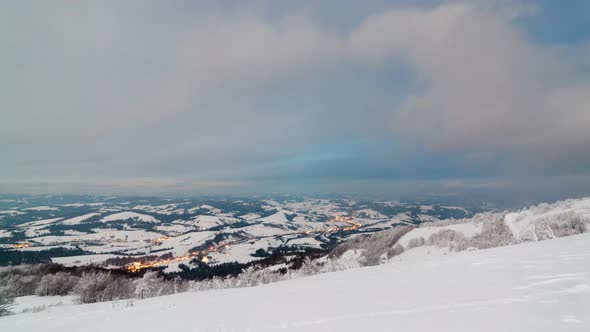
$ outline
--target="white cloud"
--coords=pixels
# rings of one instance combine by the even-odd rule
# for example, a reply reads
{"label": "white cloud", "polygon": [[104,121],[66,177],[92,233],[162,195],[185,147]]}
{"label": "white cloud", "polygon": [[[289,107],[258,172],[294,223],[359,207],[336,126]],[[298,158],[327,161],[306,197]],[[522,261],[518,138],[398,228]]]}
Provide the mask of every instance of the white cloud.
{"label": "white cloud", "polygon": [[442,150],[503,149],[529,150],[547,146],[553,149],[574,144],[589,144],[590,113],[588,85],[575,78],[575,69],[553,52],[528,42],[511,20],[522,9],[509,11],[504,3],[500,10],[483,9],[464,3],[438,6],[432,9],[398,9],[368,17],[346,37],[326,33],[324,28],[300,17],[288,18],[273,24],[254,17],[235,17],[209,21],[194,28],[177,48],[174,80],[182,83],[187,91],[255,85],[289,77],[306,71],[320,69],[320,64],[349,61],[372,66],[392,61],[407,64],[424,83],[424,91],[412,94],[394,110],[394,130],[410,141],[420,141],[433,148]]}
{"label": "white cloud", "polygon": [[229,82],[251,83],[284,77],[301,69],[306,69],[311,65],[333,60],[339,53],[339,41],[303,17],[298,16],[288,17],[275,24],[266,23],[258,17],[238,16],[207,21],[196,26],[187,34],[187,38],[181,42],[177,49],[176,65],[191,76],[197,83],[214,85]]}
{"label": "white cloud", "polygon": [[554,56],[552,52],[529,43],[513,25],[511,21],[495,12],[482,10],[465,4],[455,4],[428,10],[398,10],[367,18],[351,36],[352,49],[358,57],[372,63],[379,63],[395,57],[408,64],[425,82],[425,91],[410,95],[394,113],[395,130],[410,141],[421,141],[434,148],[443,150],[530,149],[539,150],[543,145],[551,149],[567,147],[573,144],[590,144],[590,133],[584,129],[590,127],[590,89],[575,77],[575,69]]}
{"label": "white cloud", "polygon": [[[91,163],[86,172],[91,173],[105,164],[132,169],[139,164],[165,164],[171,160],[182,160],[182,155],[208,156],[194,166],[202,176],[241,161],[297,152],[302,146],[331,133],[323,123],[313,123],[319,118],[341,120],[333,131],[351,132],[361,125],[382,130],[384,117],[365,115],[341,117],[343,111],[331,105],[317,107],[326,113],[317,118],[311,109],[285,110],[257,108],[256,99],[281,82],[322,75],[327,67],[345,71],[359,70],[376,71],[391,63],[409,67],[422,84],[420,91],[413,91],[398,105],[381,105],[391,118],[393,134],[412,144],[419,142],[434,150],[483,153],[506,150],[560,158],[575,151],[584,151],[590,143],[590,83],[577,74],[571,58],[528,41],[511,19],[531,10],[502,0],[501,6],[490,6],[488,1],[458,2],[422,9],[395,9],[369,16],[347,31],[335,31],[300,14],[273,19],[238,12],[231,15],[183,17],[176,20],[178,13],[167,12],[166,27],[159,26],[142,16],[132,16],[137,8],[110,3],[91,6],[69,6],[36,16],[26,9],[4,15],[2,34],[9,42],[0,46],[4,58],[0,66],[6,74],[0,82],[8,97],[0,100],[0,152],[13,166],[6,177],[27,173],[34,173],[38,164],[65,171]],[[182,132],[165,132],[179,127],[161,125],[176,119],[193,120]],[[352,89],[342,99],[367,98]],[[370,112],[379,108],[373,105],[357,112]]]}

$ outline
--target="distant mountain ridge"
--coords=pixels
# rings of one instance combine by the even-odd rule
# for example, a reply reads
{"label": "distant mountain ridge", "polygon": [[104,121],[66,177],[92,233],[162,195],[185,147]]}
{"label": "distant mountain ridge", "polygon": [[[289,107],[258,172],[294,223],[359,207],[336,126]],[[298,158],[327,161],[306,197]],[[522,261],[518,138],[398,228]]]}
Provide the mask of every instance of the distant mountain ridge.
{"label": "distant mountain ridge", "polygon": [[[29,260],[14,262],[2,261],[0,252],[0,263],[36,262],[33,252],[53,250],[49,256],[55,261],[65,264],[106,263],[103,257],[173,256],[182,257],[206,248],[209,264],[232,262],[246,263],[271,254],[278,249],[296,251],[308,249],[329,249],[357,233],[371,233],[403,225],[414,225],[454,217],[469,217],[478,210],[432,203],[426,204],[410,201],[366,201],[340,198],[334,199],[308,197],[292,198],[228,199],[183,199],[132,197],[106,197],[43,195],[39,196],[3,196],[0,205],[0,250],[18,250],[28,253]],[[69,257],[74,249],[87,255],[97,255],[96,260],[85,257]],[[178,270],[180,264],[187,264],[191,261],[181,260],[167,266],[168,271]],[[44,254],[42,262],[46,260],[48,255]]]}

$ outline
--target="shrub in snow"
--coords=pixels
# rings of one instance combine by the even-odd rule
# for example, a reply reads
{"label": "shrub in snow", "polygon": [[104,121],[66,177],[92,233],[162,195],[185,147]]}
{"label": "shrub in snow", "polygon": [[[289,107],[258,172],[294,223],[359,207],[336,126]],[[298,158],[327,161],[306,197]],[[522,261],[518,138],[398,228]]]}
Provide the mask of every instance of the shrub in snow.
{"label": "shrub in snow", "polygon": [[66,295],[71,292],[78,282],[79,278],[68,273],[64,272],[58,272],[54,274],[50,274],[42,276],[37,285],[35,292],[36,295],[43,296],[62,295]]}
{"label": "shrub in snow", "polygon": [[133,297],[135,292],[134,280],[124,277],[113,277],[112,281],[109,283],[102,293],[102,301],[108,301],[125,299],[129,299]]}
{"label": "shrub in snow", "polygon": [[401,244],[397,244],[391,248],[387,253],[387,257],[388,259],[401,254],[404,252],[404,248]]}
{"label": "shrub in snow", "polygon": [[420,238],[413,238],[408,242],[407,247],[408,245],[408,250],[414,248],[424,246],[426,242],[424,238],[422,237],[418,237]]}
{"label": "shrub in snow", "polygon": [[361,267],[361,264],[358,259],[351,255],[345,255],[339,258],[331,258],[327,259],[325,263],[321,266],[319,272],[322,273],[341,271],[344,270]]}
{"label": "shrub in snow", "polygon": [[568,212],[554,213],[549,215],[536,218],[522,229],[519,234],[520,240],[527,241],[536,241],[550,239],[578,234],[582,233],[586,231],[586,223],[589,223],[582,216],[572,211],[566,211]]}
{"label": "shrub in snow", "polygon": [[142,299],[143,298],[151,297],[160,295],[162,288],[162,280],[159,276],[158,272],[152,271],[147,271],[142,278],[137,280],[135,284],[135,297]]}
{"label": "shrub in snow", "polygon": [[542,223],[537,224],[532,224],[522,229],[519,234],[519,240],[527,242],[528,241],[537,241],[542,240],[553,239],[556,237],[554,232],[552,228],[548,224]]}
{"label": "shrub in snow", "polygon": [[38,283],[41,277],[35,274],[38,273],[38,267],[30,265],[21,265],[23,266],[5,267],[0,269],[0,284],[8,294],[8,296],[14,297],[30,295],[34,294]]}
{"label": "shrub in snow", "polygon": [[560,237],[568,236],[583,233],[587,231],[586,222],[582,217],[578,215],[565,222],[559,224],[555,223],[551,223],[550,226],[554,232],[555,236]]}
{"label": "shrub in snow", "polygon": [[314,275],[319,273],[321,266],[318,266],[320,265],[314,263],[309,257],[306,257],[301,268],[299,269],[298,273],[301,275],[305,276],[309,276]]}
{"label": "shrub in snow", "polygon": [[390,251],[397,243],[401,237],[414,228],[413,226],[401,226],[389,230],[368,235],[361,235],[353,238],[345,242],[334,249],[331,255],[335,257],[341,257],[346,252],[350,250],[362,250],[363,265],[375,265],[379,264],[382,255]]}
{"label": "shrub in snow", "polygon": [[465,241],[465,236],[461,233],[448,229],[444,229],[432,234],[431,234],[428,240],[428,245],[433,246],[443,247],[447,247],[456,242]]}
{"label": "shrub in snow", "polygon": [[514,237],[510,229],[506,224],[503,219],[491,219],[484,221],[481,234],[475,237],[477,241],[475,246],[479,249],[483,249],[509,245],[514,243],[515,241]]}
{"label": "shrub in snow", "polygon": [[9,295],[6,289],[2,288],[0,288],[0,316],[4,316],[9,314],[11,313],[10,308],[13,302],[13,297]]}
{"label": "shrub in snow", "polygon": [[104,293],[105,290],[114,279],[110,274],[106,273],[94,272],[85,273],[80,279],[77,285],[75,286],[74,291],[79,297],[80,303],[91,303],[105,301],[110,299],[105,298]]}
{"label": "shrub in snow", "polygon": [[479,249],[485,249],[514,244],[516,241],[510,229],[505,223],[501,214],[498,214],[492,218],[483,221],[482,230],[480,234],[476,234],[471,238],[465,238],[459,239],[452,243],[451,249],[455,251],[461,251],[472,248]]}

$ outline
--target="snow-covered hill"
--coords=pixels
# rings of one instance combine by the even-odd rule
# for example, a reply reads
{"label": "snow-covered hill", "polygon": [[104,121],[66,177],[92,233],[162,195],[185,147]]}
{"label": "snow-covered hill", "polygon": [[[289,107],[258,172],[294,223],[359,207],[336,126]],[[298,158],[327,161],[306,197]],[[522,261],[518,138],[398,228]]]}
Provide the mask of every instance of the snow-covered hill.
{"label": "snow-covered hill", "polygon": [[397,243],[404,251],[401,255],[407,255],[413,251],[440,251],[444,252],[474,249],[482,249],[525,242],[552,239],[582,233],[590,229],[590,198],[580,198],[561,201],[551,204],[545,203],[529,207],[513,212],[486,212],[478,214],[471,218],[452,220],[423,224],[410,230],[401,237]]}
{"label": "snow-covered hill", "polygon": [[250,288],[219,290],[180,294],[135,301],[131,307],[127,302],[56,306],[38,313],[22,314],[0,318],[0,330],[28,332],[47,331],[116,331],[131,330],[153,332],[180,330],[203,331],[390,331],[394,330],[407,331],[590,331],[590,234],[587,233],[549,241],[532,242],[511,246],[478,251],[465,252],[439,257],[406,258],[384,265],[325,274]]}
{"label": "snow-covered hill", "polygon": [[[411,225],[453,217],[467,217],[480,210],[475,207],[469,211],[430,202],[426,205],[413,201],[401,202],[357,201],[350,199],[319,199],[308,197],[245,199],[222,198],[214,199],[172,199],[152,197],[37,196],[21,195],[4,196],[0,195],[0,264],[13,263],[15,255],[9,251],[50,251],[51,259],[69,262],[91,262],[113,268],[122,267],[98,260],[112,254],[127,257],[172,255],[176,258],[189,257],[171,265],[167,271],[178,270],[178,264],[191,265],[190,253],[208,248],[216,249],[208,253],[210,265],[231,262],[247,263],[255,261],[278,250],[296,252],[308,249],[326,250],[356,234],[376,232],[407,224]],[[47,261],[28,255],[16,263],[31,263]],[[79,255],[96,257],[80,257],[64,260],[59,259],[74,254]],[[166,259],[150,258],[159,265]]]}

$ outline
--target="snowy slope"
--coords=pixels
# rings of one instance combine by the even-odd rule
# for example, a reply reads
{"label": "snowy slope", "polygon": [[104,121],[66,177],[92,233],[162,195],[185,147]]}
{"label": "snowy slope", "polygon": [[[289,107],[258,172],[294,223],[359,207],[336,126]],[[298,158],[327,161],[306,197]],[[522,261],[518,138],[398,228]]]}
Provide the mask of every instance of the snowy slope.
{"label": "snowy slope", "polygon": [[101,214],[97,213],[90,213],[86,214],[61,221],[61,224],[68,225],[75,225],[79,224],[83,221],[95,216],[99,216]]}
{"label": "snowy slope", "polygon": [[526,239],[530,237],[530,233],[537,227],[547,224],[563,224],[574,219],[578,219],[587,223],[590,223],[590,198],[584,198],[580,199],[572,199],[561,201],[551,204],[541,204],[520,210],[521,211],[506,214],[505,221],[515,236],[520,239]]}
{"label": "snowy slope", "polygon": [[62,219],[63,218],[52,218],[50,219],[38,220],[24,223],[20,225],[19,226],[19,227],[24,228],[38,227],[48,225]]}
{"label": "snowy slope", "polygon": [[184,222],[187,224],[196,226],[203,230],[215,227],[222,225],[234,223],[239,221],[238,219],[230,217],[224,217],[205,215],[200,215],[193,217],[190,221]]}
{"label": "snowy slope", "polygon": [[400,238],[401,239],[397,242],[405,248],[407,248],[410,240],[418,238],[423,238],[427,240],[431,235],[436,233],[442,230],[452,230],[461,233],[467,237],[471,237],[481,232],[483,226],[481,222],[466,222],[457,224],[440,226],[435,223],[431,226],[421,227],[416,228],[412,230]]}
{"label": "snowy slope", "polygon": [[[410,231],[401,238],[398,243],[407,248],[410,240],[421,238],[427,240],[432,235],[443,230],[451,230],[461,234],[468,238],[481,234],[484,222],[494,220],[503,221],[510,230],[516,242],[533,241],[563,236],[557,233],[560,227],[571,228],[577,222],[585,225],[586,229],[590,228],[590,198],[562,200],[551,204],[545,203],[525,208],[515,212],[485,212],[477,214],[471,218],[422,224],[421,226]],[[538,236],[538,233],[547,233],[542,236]]]}
{"label": "snowy slope", "polygon": [[134,212],[127,211],[125,212],[115,213],[104,217],[100,220],[103,222],[120,221],[132,220],[145,222],[158,223],[158,220],[152,216],[138,213]]}
{"label": "snowy slope", "polygon": [[409,331],[590,331],[590,233],[563,238],[472,252],[464,252],[435,258],[407,259],[384,265],[326,274],[251,288],[222,290],[180,294],[137,301],[131,306],[126,306],[124,302],[66,306],[57,306],[38,313],[22,314],[0,318],[0,331],[36,332],[40,331],[116,331],[129,330],[149,332],[180,330],[207,331]]}
{"label": "snowy slope", "polygon": [[59,209],[55,207],[43,206],[38,206],[36,207],[32,207],[23,209],[23,211],[55,211],[59,210]]}

